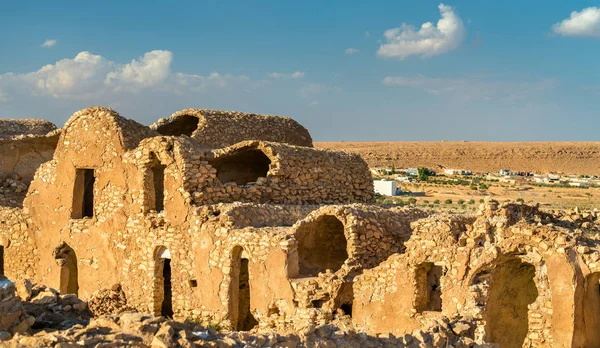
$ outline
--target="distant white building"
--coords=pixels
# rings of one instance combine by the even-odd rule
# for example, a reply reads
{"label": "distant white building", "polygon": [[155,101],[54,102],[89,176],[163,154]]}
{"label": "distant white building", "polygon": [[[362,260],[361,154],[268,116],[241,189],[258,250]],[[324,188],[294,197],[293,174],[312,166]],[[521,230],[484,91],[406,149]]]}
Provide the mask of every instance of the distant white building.
{"label": "distant white building", "polygon": [[409,169],[405,169],[407,170],[405,171],[407,175],[418,175],[418,169],[416,168],[407,168]]}
{"label": "distant white building", "polygon": [[448,175],[472,175],[472,172],[468,170],[456,169],[445,169],[444,172]]}
{"label": "distant white building", "polygon": [[413,178],[412,177],[398,176],[396,179],[397,181],[402,182],[412,182],[413,180]]}
{"label": "distant white building", "polygon": [[509,169],[502,169],[499,171],[499,175],[502,176],[507,176],[511,175],[511,173]]}
{"label": "distant white building", "polygon": [[396,196],[397,194],[397,186],[395,181],[379,180],[374,180],[374,189],[376,193],[387,196]]}

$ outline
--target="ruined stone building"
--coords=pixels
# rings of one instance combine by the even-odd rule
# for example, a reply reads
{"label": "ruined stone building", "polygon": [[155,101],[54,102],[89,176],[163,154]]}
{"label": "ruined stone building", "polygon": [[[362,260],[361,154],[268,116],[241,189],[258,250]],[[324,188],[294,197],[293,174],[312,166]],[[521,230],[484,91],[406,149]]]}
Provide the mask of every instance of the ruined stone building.
{"label": "ruined stone building", "polygon": [[[377,206],[368,165],[357,155],[313,149],[309,132],[290,118],[200,109],[186,109],[147,127],[128,119],[105,107],[93,107],[76,112],[59,132],[50,129],[22,140],[56,137],[54,155],[41,159],[25,195],[8,184],[3,191],[13,199],[0,202],[0,273],[13,280],[28,278],[87,300],[98,290],[121,284],[129,306],[146,313],[200,320],[239,330],[257,328],[294,329],[331,322],[338,315],[352,316],[353,325],[369,334],[404,335],[437,320],[471,323],[460,332],[480,342],[497,342],[503,346],[591,347],[600,345],[600,253],[597,247],[598,213],[579,214],[577,218],[543,213],[532,206],[486,202],[477,215],[440,214],[409,208]],[[3,165],[5,183],[15,175],[15,165]],[[19,155],[11,163],[20,163]]]}

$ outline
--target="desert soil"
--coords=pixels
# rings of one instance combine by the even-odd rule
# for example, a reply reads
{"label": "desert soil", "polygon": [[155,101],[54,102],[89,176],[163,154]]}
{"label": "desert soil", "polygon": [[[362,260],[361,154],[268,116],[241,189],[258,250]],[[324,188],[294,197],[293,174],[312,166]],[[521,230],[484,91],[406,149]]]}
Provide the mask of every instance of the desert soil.
{"label": "desert soil", "polygon": [[463,169],[470,170],[474,172],[496,172],[502,169],[509,169],[515,171],[528,171],[536,173],[561,172],[567,174],[600,175],[600,142],[315,142],[314,147],[324,149],[343,150],[361,155],[371,167],[389,167],[393,165],[397,168],[406,168],[425,167],[438,171],[444,168]]}

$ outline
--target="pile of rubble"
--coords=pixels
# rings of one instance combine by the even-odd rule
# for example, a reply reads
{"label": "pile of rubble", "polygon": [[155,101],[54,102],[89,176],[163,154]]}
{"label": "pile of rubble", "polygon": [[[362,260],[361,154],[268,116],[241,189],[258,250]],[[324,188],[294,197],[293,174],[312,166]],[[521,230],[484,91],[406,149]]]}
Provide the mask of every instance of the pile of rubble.
{"label": "pile of rubble", "polygon": [[40,347],[61,344],[75,344],[81,346],[108,346],[195,347],[343,347],[485,347],[489,345],[476,345],[472,340],[473,325],[466,322],[451,323],[441,320],[428,327],[416,331],[411,335],[397,337],[390,335],[371,336],[348,329],[343,329],[334,324],[312,327],[304,332],[282,334],[271,331],[260,332],[256,331],[244,331],[240,332],[218,331],[219,327],[206,327],[191,321],[180,322],[135,312],[127,312],[119,315],[103,316],[91,320],[88,325],[77,324],[68,329],[60,331],[43,330],[31,335],[18,333],[8,342],[12,345]]}
{"label": "pile of rubble", "polygon": [[80,346],[108,345],[112,346],[193,347],[297,347],[304,346],[327,347],[393,347],[416,346],[441,347],[481,347],[473,342],[474,324],[464,320],[456,322],[441,319],[408,335],[397,337],[390,335],[373,336],[358,332],[354,328],[350,317],[339,312],[330,324],[310,325],[298,332],[276,332],[271,330],[233,331],[224,331],[217,325],[204,325],[192,320],[179,321],[138,313],[128,308],[126,299],[120,285],[98,291],[93,295],[88,304],[80,300],[73,294],[61,295],[54,289],[24,280],[15,284],[5,279],[0,282],[0,340],[11,346],[26,346],[39,347],[74,344]]}
{"label": "pile of rubble", "polygon": [[0,178],[0,206],[12,207],[16,207],[21,206],[23,199],[24,198],[28,188],[28,185],[22,181],[18,175],[12,175],[4,179]]}

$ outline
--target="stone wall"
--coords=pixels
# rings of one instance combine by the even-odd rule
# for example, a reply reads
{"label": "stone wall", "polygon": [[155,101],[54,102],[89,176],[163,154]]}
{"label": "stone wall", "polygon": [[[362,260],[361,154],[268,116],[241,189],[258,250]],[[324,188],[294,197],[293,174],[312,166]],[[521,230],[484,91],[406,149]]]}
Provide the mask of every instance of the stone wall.
{"label": "stone wall", "polygon": [[37,169],[42,163],[52,159],[57,143],[60,132],[52,123],[41,120],[0,120],[0,180],[10,176],[15,179],[22,180],[27,183],[31,181]]}
{"label": "stone wall", "polygon": [[213,158],[208,161],[207,166],[198,169],[195,180],[198,186],[188,188],[193,191],[193,198],[195,204],[241,201],[252,202],[267,202],[291,204],[326,204],[364,202],[374,202],[374,195],[372,179],[367,165],[360,157],[342,152],[321,151],[306,147],[293,146],[280,143],[273,143],[254,141],[245,141],[226,148],[213,150]]}
{"label": "stone wall", "polygon": [[586,247],[577,247],[576,229],[552,215],[541,213],[534,207],[523,205],[506,205],[499,208],[496,202],[490,201],[482,206],[477,217],[444,215],[431,217],[415,222],[413,236],[406,243],[406,253],[394,255],[377,267],[365,271],[354,284],[354,321],[369,333],[388,332],[396,334],[409,333],[422,326],[423,322],[445,318],[469,318],[476,324],[475,337],[477,342],[496,342],[509,347],[525,345],[558,347],[593,346],[598,343],[594,330],[585,327],[584,321],[598,322],[599,314],[588,312],[586,319],[583,309],[585,302],[598,303],[598,284],[592,285],[594,292],[587,290],[583,279],[591,274],[583,264],[590,256],[598,253]]}
{"label": "stone wall", "polygon": [[242,141],[251,140],[258,140],[285,143],[293,145],[312,147],[312,139],[308,131],[293,119],[286,117],[229,111],[198,109],[187,109],[176,112],[167,118],[161,119],[150,127],[165,135],[187,135],[197,140],[201,145],[211,148],[217,148],[226,147]]}

